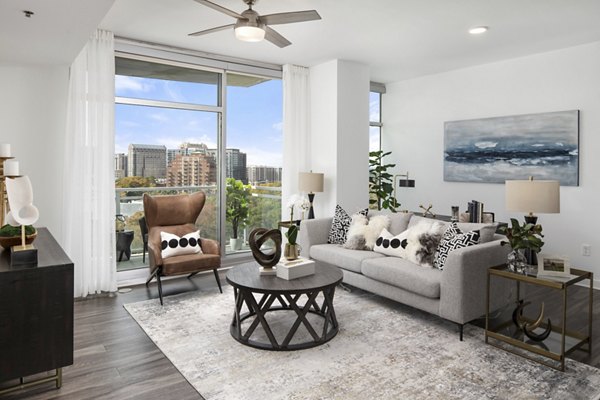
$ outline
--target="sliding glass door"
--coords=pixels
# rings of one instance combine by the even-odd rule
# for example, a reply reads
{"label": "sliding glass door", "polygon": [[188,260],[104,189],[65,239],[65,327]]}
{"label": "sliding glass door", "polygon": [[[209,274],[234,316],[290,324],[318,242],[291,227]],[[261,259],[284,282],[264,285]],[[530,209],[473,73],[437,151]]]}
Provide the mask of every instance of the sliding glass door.
{"label": "sliding glass door", "polygon": [[143,216],[142,198],[144,194],[159,195],[204,191],[207,196],[206,204],[197,222],[203,236],[219,240],[226,254],[248,251],[247,241],[249,231],[257,226],[276,227],[280,218],[281,134],[281,80],[229,73],[223,70],[213,70],[180,63],[127,54],[117,55],[115,85],[116,100],[115,121],[115,198],[117,209],[117,239],[121,246],[128,245],[132,255],[128,259],[125,254],[118,263],[118,270],[141,268],[149,262],[143,252],[143,234],[140,220]]}

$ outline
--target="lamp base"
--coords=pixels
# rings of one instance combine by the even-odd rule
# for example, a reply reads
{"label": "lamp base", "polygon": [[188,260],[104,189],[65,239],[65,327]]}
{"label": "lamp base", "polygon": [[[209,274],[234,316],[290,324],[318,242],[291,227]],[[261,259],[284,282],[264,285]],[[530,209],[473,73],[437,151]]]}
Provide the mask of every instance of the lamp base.
{"label": "lamp base", "polygon": [[313,206],[313,202],[315,195],[314,193],[308,193],[308,197],[310,204],[309,212],[308,215],[308,219],[313,219],[315,218]]}

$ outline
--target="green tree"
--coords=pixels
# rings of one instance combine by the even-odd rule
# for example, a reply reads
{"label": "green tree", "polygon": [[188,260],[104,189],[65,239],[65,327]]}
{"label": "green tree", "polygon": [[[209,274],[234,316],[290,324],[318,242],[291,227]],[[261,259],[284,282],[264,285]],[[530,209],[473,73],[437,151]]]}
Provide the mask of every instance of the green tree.
{"label": "green tree", "polygon": [[249,211],[249,201],[251,197],[251,185],[244,185],[242,181],[231,178],[226,178],[226,220],[231,223],[232,231],[232,239],[238,239],[238,228],[244,226],[247,222]]}
{"label": "green tree", "polygon": [[391,152],[385,152],[381,151],[374,151],[369,153],[369,161],[370,165],[369,172],[369,192],[370,196],[369,205],[375,205],[378,210],[385,209],[389,209],[394,212],[400,204],[393,195],[394,190],[393,183],[393,175],[386,171],[396,166],[396,164],[383,164],[383,158],[391,154]]}
{"label": "green tree", "polygon": [[[115,185],[116,188],[131,188],[152,187],[156,187],[155,179],[151,177],[130,176],[128,177],[124,177],[116,180]],[[139,195],[140,191],[129,191],[121,193],[121,197],[130,196],[134,196]]]}

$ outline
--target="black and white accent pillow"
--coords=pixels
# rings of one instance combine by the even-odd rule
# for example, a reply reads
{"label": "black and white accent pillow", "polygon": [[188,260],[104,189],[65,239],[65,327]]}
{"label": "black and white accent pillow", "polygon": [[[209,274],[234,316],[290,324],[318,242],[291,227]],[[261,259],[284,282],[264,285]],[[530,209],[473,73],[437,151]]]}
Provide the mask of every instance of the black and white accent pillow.
{"label": "black and white accent pillow", "polygon": [[434,266],[442,271],[449,253],[457,249],[467,247],[478,244],[481,236],[479,230],[475,230],[464,233],[457,227],[454,221],[446,230],[435,254],[434,261]]}
{"label": "black and white accent pillow", "polygon": [[199,230],[197,230],[181,237],[167,232],[161,232],[161,255],[163,259],[175,256],[189,254],[201,253],[201,243]]}
{"label": "black and white accent pillow", "polygon": [[405,231],[395,236],[386,229],[383,229],[380,235],[376,241],[373,249],[375,252],[394,257],[406,258],[407,254],[406,250],[408,243],[407,238],[408,234],[408,230]]}
{"label": "black and white accent pillow", "polygon": [[[347,237],[347,233],[351,223],[351,218],[345,210],[340,206],[336,205],[335,213],[333,219],[331,227],[329,232],[328,239],[328,243],[335,244],[339,244],[343,245],[346,241]],[[368,207],[356,213],[365,216],[368,214]]]}

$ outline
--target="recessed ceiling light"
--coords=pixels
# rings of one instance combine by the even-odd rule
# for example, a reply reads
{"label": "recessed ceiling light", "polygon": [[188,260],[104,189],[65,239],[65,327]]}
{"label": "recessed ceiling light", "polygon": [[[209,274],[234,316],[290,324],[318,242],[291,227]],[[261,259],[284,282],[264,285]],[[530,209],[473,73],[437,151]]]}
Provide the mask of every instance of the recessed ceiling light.
{"label": "recessed ceiling light", "polygon": [[475,35],[484,33],[490,29],[486,26],[478,26],[470,29],[469,28],[469,33]]}

